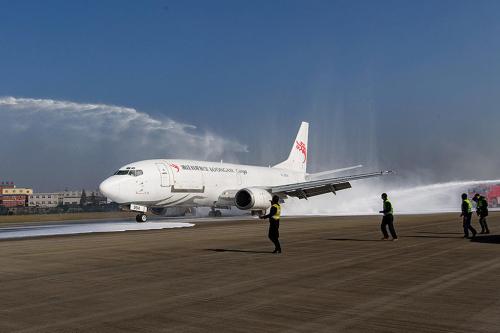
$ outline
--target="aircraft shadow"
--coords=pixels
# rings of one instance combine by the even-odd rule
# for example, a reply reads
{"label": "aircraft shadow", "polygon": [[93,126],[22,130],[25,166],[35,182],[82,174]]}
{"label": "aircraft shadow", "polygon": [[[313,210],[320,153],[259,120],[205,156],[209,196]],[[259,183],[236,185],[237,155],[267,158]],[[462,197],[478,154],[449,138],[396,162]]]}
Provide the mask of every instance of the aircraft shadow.
{"label": "aircraft shadow", "polygon": [[471,238],[471,242],[484,243],[496,244],[500,244],[500,235],[479,235],[472,239]]}
{"label": "aircraft shadow", "polygon": [[230,249],[205,249],[205,251],[222,252],[230,252],[247,253],[251,253],[264,254],[268,254],[273,252],[271,251],[260,251],[248,250]]}
{"label": "aircraft shadow", "polygon": [[341,241],[351,241],[368,242],[378,242],[381,240],[371,239],[360,239],[342,238],[330,238],[326,240]]}

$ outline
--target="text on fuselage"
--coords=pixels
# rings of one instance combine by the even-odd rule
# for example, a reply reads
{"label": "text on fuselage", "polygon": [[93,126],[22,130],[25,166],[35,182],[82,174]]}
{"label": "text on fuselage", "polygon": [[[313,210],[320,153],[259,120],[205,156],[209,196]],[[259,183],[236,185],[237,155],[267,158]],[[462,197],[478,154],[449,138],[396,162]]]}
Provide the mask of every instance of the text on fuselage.
{"label": "text on fuselage", "polygon": [[246,170],[242,169],[238,169],[219,167],[209,167],[205,166],[189,165],[181,165],[182,170],[187,170],[204,171],[211,172],[232,173],[237,173],[246,174],[249,172]]}

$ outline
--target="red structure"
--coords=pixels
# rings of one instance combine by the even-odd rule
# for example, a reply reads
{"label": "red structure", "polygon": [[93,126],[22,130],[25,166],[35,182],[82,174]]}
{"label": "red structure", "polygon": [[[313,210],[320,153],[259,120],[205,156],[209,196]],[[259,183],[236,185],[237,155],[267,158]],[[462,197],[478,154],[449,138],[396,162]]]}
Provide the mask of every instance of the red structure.
{"label": "red structure", "polygon": [[14,182],[6,181],[1,181],[0,184],[0,191],[4,188],[14,188],[15,186]]}
{"label": "red structure", "polygon": [[28,199],[28,195],[22,194],[4,194],[4,189],[12,189],[16,188],[14,182],[8,181],[0,181],[0,206],[6,207],[8,208],[13,207],[26,206]]}
{"label": "red structure", "polygon": [[493,208],[500,207],[500,184],[496,184],[494,185],[481,185],[471,189],[469,192],[469,194],[471,198],[473,197],[475,193],[478,193],[484,196],[488,202],[488,206]]}
{"label": "red structure", "polygon": [[499,207],[500,205],[500,184],[498,184],[496,185],[490,186],[489,190],[486,197],[490,206],[493,207]]}
{"label": "red structure", "polygon": [[3,195],[1,196],[0,197],[0,206],[8,207],[9,208],[11,207],[26,206],[27,199],[27,195]]}

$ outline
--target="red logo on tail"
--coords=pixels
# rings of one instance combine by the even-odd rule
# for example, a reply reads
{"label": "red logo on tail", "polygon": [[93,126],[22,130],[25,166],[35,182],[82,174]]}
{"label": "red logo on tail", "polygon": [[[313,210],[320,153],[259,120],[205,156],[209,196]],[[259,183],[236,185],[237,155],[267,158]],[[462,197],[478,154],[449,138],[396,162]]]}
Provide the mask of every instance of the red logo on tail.
{"label": "red logo on tail", "polygon": [[303,164],[304,162],[305,164],[307,157],[307,150],[306,146],[303,141],[296,141],[296,149],[298,149],[304,156]]}

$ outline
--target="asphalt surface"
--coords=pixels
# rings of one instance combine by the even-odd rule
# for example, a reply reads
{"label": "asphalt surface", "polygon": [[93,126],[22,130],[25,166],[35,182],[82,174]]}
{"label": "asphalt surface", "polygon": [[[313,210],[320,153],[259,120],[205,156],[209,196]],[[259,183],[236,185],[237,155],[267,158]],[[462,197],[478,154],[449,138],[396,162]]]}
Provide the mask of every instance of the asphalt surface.
{"label": "asphalt surface", "polygon": [[489,218],[492,235],[479,235],[475,241],[463,240],[458,214],[396,216],[396,228],[401,238],[396,242],[379,240],[379,217],[331,217],[283,218],[280,231],[284,253],[278,255],[269,253],[273,248],[267,238],[267,223],[256,220],[206,222],[191,228],[47,237],[0,241],[0,332],[326,332],[500,332],[500,221],[500,213],[493,213]]}

